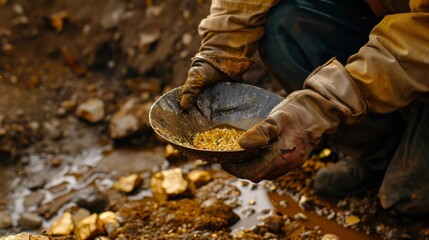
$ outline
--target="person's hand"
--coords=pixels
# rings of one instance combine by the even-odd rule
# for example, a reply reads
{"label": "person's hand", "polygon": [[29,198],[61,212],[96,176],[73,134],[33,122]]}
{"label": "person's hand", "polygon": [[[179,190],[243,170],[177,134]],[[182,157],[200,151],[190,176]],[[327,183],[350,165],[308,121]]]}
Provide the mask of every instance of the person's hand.
{"label": "person's hand", "polygon": [[186,81],[182,89],[181,96],[180,105],[183,109],[187,109],[191,108],[196,101],[202,89],[205,87],[221,81],[225,81],[229,79],[228,76],[210,64],[203,60],[195,60],[192,65],[188,72],[188,76]]}
{"label": "person's hand", "polygon": [[362,117],[366,110],[366,104],[358,88],[348,73],[338,61],[332,59],[324,65],[315,70],[307,79],[305,83],[306,89],[294,92],[274,108],[265,120],[245,132],[239,139],[239,143],[245,150],[256,149],[272,144],[271,148],[255,158],[241,164],[223,164],[222,169],[240,178],[248,179],[254,182],[258,182],[264,179],[270,180],[280,177],[288,172],[301,166],[325,133],[333,133],[340,123],[352,124]]}
{"label": "person's hand", "polygon": [[299,119],[295,118],[292,112],[288,111],[287,100],[285,100],[275,108],[268,118],[244,133],[239,140],[239,145],[245,149],[254,149],[263,148],[264,146],[271,145],[271,147],[261,155],[250,161],[239,164],[223,164],[222,168],[226,171],[240,178],[248,179],[254,182],[258,182],[264,179],[268,180],[272,180],[277,178],[296,168],[300,167],[305,161],[314,147],[318,142],[319,137],[310,139],[308,138],[309,134],[300,126]]}

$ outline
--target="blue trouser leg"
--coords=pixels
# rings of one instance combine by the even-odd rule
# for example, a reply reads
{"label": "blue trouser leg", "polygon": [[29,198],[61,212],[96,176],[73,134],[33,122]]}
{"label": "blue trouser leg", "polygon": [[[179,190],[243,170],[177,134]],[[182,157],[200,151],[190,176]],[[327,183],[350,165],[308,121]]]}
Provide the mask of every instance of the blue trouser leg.
{"label": "blue trouser leg", "polygon": [[429,186],[428,182],[429,178],[429,104],[419,103],[414,103],[408,115],[407,126],[397,150],[390,163],[387,169],[381,186],[379,192],[379,196],[383,207],[387,208],[392,207],[403,213],[412,214],[425,214],[429,212]]}

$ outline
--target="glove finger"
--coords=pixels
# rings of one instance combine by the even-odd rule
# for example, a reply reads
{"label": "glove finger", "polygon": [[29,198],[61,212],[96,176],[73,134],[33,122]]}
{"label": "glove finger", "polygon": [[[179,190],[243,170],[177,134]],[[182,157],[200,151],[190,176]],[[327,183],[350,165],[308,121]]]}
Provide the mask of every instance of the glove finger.
{"label": "glove finger", "polygon": [[187,80],[182,89],[181,95],[180,106],[184,109],[190,109],[195,103],[201,91],[205,84],[205,82],[201,75],[195,70],[196,69],[191,68],[188,73],[188,77]]}
{"label": "glove finger", "polygon": [[277,155],[276,151],[270,151],[262,155],[257,157],[249,161],[243,163],[237,164],[222,164],[222,168],[227,172],[239,178],[246,179],[256,183],[262,180],[266,179],[266,175],[268,175],[275,170],[277,166],[271,163],[273,158],[274,160],[276,153]]}
{"label": "glove finger", "polygon": [[241,147],[248,150],[253,149],[261,148],[268,145],[273,140],[278,137],[279,133],[279,129],[276,123],[273,119],[269,118],[256,125],[247,131],[239,138],[238,142]]}

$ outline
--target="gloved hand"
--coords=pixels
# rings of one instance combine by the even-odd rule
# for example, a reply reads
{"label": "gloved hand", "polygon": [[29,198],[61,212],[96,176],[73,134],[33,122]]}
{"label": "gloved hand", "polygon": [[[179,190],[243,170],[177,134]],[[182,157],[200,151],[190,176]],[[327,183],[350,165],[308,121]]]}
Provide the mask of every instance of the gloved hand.
{"label": "gloved hand", "polygon": [[334,132],[340,123],[352,124],[362,117],[366,110],[366,104],[352,78],[338,61],[332,59],[324,65],[315,70],[306,80],[304,90],[294,92],[273,109],[266,119],[243,134],[239,140],[239,144],[245,149],[257,149],[272,143],[272,147],[261,155],[247,162],[239,164],[222,164],[223,169],[240,178],[245,178],[257,183],[264,179],[273,180],[302,165],[324,134]]}
{"label": "gloved hand", "polygon": [[188,72],[188,76],[181,93],[180,106],[184,109],[190,109],[196,101],[200,93],[203,88],[221,81],[232,81],[239,82],[241,79],[241,75],[256,61],[252,59],[227,56],[213,55],[201,52],[194,57],[191,67]]}
{"label": "gloved hand", "polygon": [[188,74],[187,80],[184,85],[182,89],[182,93],[180,102],[180,106],[184,109],[190,109],[196,101],[202,89],[205,87],[218,82],[228,80],[228,76],[202,59],[195,59],[192,64],[191,68],[189,69]]}

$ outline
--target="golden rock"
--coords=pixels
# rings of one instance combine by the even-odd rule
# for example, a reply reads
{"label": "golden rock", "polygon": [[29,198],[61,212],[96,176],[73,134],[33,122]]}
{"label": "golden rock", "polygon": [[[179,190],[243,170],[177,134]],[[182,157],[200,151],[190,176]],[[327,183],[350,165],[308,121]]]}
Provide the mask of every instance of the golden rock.
{"label": "golden rock", "polygon": [[189,179],[194,183],[196,187],[200,187],[206,184],[212,180],[212,176],[208,171],[200,170],[192,170],[188,175]]}
{"label": "golden rock", "polygon": [[129,193],[136,189],[142,182],[142,181],[141,177],[137,174],[132,174],[128,176],[120,177],[119,179],[113,186],[114,189],[125,193]]}
{"label": "golden rock", "polygon": [[360,218],[356,217],[358,216],[353,215],[349,215],[345,220],[345,225],[346,227],[358,224],[360,222]]}
{"label": "golden rock", "polygon": [[96,236],[100,234],[97,228],[97,222],[98,216],[97,214],[93,214],[89,216],[80,221],[77,225],[74,231],[74,233],[79,239],[83,240],[92,239]]}
{"label": "golden rock", "polygon": [[54,221],[51,227],[48,231],[50,234],[55,235],[62,235],[62,236],[71,234],[73,231],[74,227],[73,218],[70,212],[65,212],[61,217]]}
{"label": "golden rock", "polygon": [[164,201],[172,199],[185,198],[189,198],[194,196],[195,192],[195,186],[193,182],[189,178],[180,168],[176,168],[156,173],[152,176],[150,186],[152,191],[153,197],[159,201]]}
{"label": "golden rock", "polygon": [[183,157],[179,151],[175,149],[172,145],[168,144],[169,145],[166,145],[164,152],[164,156],[167,160],[172,161],[178,160],[182,157]]}
{"label": "golden rock", "polygon": [[109,234],[111,232],[116,228],[120,225],[119,224],[116,219],[117,216],[116,213],[115,213],[111,211],[107,211],[100,214],[99,213],[97,224],[97,228],[100,233],[105,233]]}

